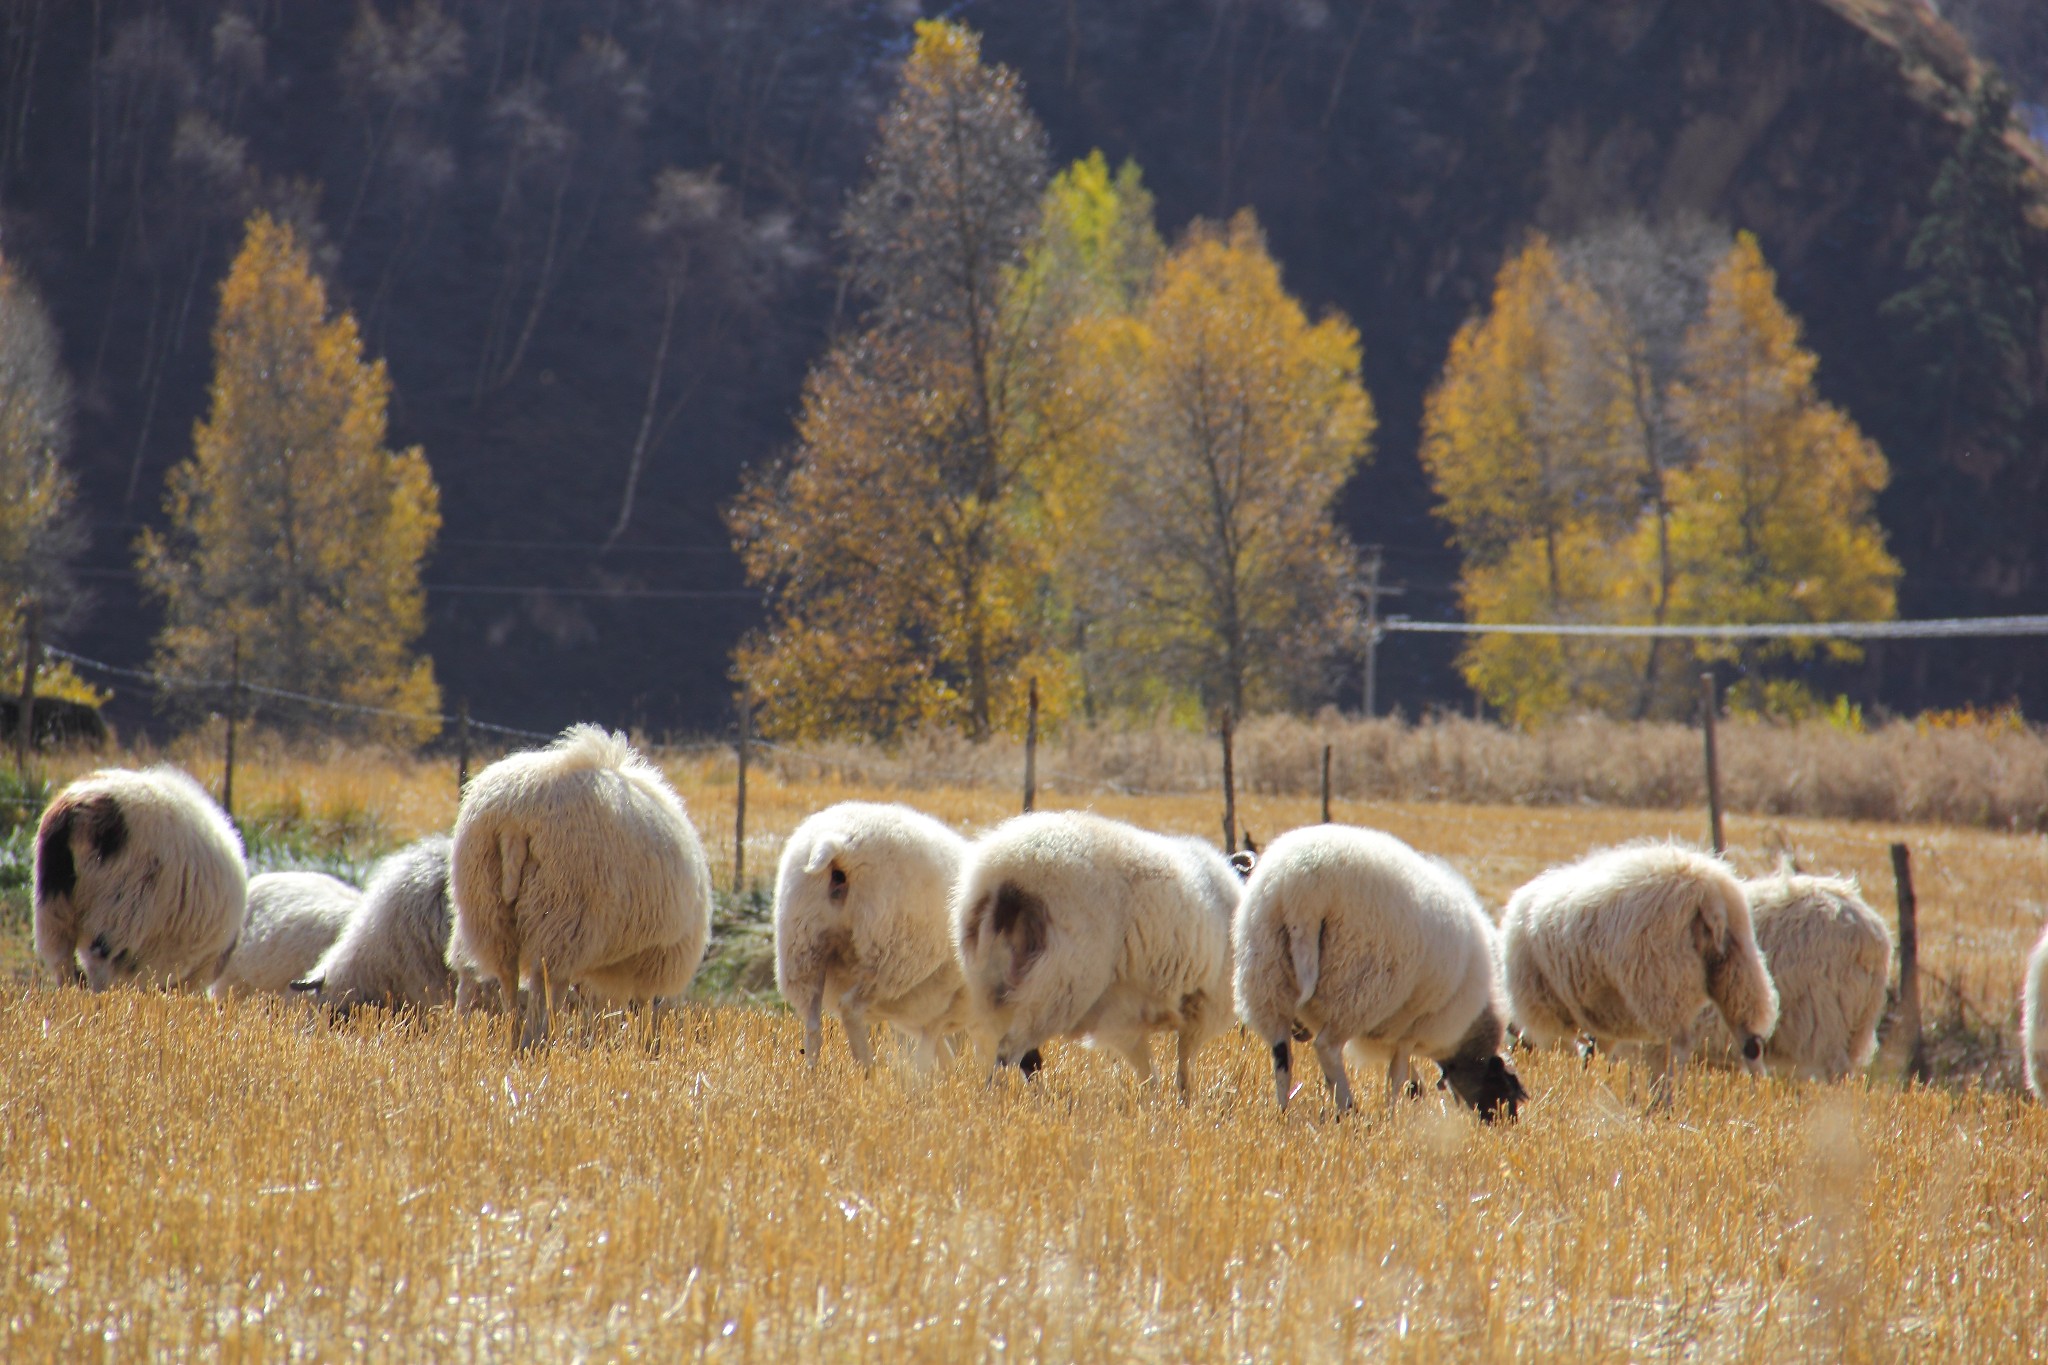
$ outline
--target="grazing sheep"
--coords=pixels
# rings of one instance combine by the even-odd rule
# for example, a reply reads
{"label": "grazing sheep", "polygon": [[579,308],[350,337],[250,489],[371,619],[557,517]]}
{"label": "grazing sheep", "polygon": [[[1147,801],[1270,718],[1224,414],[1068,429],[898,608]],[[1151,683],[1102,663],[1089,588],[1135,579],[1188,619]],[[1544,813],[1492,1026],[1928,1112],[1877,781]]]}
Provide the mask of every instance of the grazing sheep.
{"label": "grazing sheep", "polygon": [[[1814,1079],[1837,1080],[1866,1065],[1876,1053],[1876,1033],[1885,1005],[1893,940],[1883,919],[1864,902],[1854,880],[1798,874],[1787,871],[1744,883],[1756,941],[1779,995],[1780,1011],[1776,1027],[1764,1044],[1763,1060],[1766,1066]],[[1701,1013],[1700,1051],[1716,1059],[1734,1058],[1735,1042],[1716,1012],[1708,1006]]]}
{"label": "grazing sheep", "polygon": [[165,765],[145,770],[102,769],[68,785],[44,812],[36,837],[34,876],[35,937],[38,954],[60,981],[84,980],[95,991],[138,976],[180,987],[203,988],[219,975],[243,929],[248,881],[240,839],[223,812],[194,780]]}
{"label": "grazing sheep", "polygon": [[1344,1059],[1346,1044],[1386,1055],[1390,1105],[1408,1083],[1410,1053],[1420,1051],[1439,1063],[1443,1084],[1490,1122],[1503,1106],[1511,1117],[1528,1094],[1501,1052],[1505,1033],[1495,930],[1474,893],[1454,871],[1383,832],[1325,824],[1292,831],[1272,841],[1248,881],[1233,929],[1237,1007],[1244,1021],[1272,1050],[1279,1103],[1284,1111],[1292,1091],[1291,1035],[1299,1028],[1313,1032],[1315,1051],[1341,1114],[1353,1105]]}
{"label": "grazing sheep", "polygon": [[1740,1040],[1744,1068],[1760,1073],[1763,1044],[1777,1021],[1778,996],[1757,947],[1743,887],[1723,860],[1672,844],[1637,844],[1599,852],[1573,864],[1549,870],[1515,892],[1503,917],[1506,984],[1512,1015],[1526,1038],[1539,1047],[1585,1035],[1599,1048],[1630,1041],[1660,1047],[1657,1086],[1663,1100],[1689,1053],[1703,1004],[1713,1003]]}
{"label": "grazing sheep", "polygon": [[513,754],[475,776],[462,798],[453,836],[451,886],[456,919],[449,952],[458,961],[469,955],[512,1002],[524,981],[522,1047],[546,1040],[552,1014],[572,985],[599,999],[649,1002],[658,1013],[686,988],[703,956],[709,931],[711,890],[705,852],[680,800],[659,771],[636,753],[624,736],[577,724],[547,749]]}
{"label": "grazing sheep", "polygon": [[2048,1102],[2048,928],[2030,954],[2023,996],[2023,1041],[2027,1082],[2037,1099]]}
{"label": "grazing sheep", "polygon": [[454,988],[451,970],[446,959],[452,913],[449,896],[451,839],[440,835],[423,838],[383,859],[373,872],[360,909],[340,937],[293,989],[308,993],[318,1003],[343,1012],[364,1003],[423,1010],[449,1001]]}
{"label": "grazing sheep", "polygon": [[972,847],[953,906],[955,934],[979,1034],[993,1040],[995,1067],[1016,1065],[1029,1076],[1037,1070],[1039,1044],[1054,1036],[1080,1035],[1121,1052],[1144,1079],[1150,1076],[1149,1032],[1172,1028],[1179,1038],[1177,1077],[1181,1094],[1189,1093],[1191,1060],[1198,1049],[1230,1024],[1231,1010],[1229,924],[1241,891],[1240,876],[1225,857],[1201,840],[1157,835],[1085,813],[1027,814],[1005,822]]}
{"label": "grazing sheep", "polygon": [[342,933],[363,901],[362,891],[322,872],[287,871],[259,874],[248,881],[247,914],[242,933],[223,970],[208,991],[215,1000],[257,993],[284,994],[316,963]]}
{"label": "grazing sheep", "polygon": [[777,986],[804,1020],[804,1050],[813,1067],[821,1054],[821,1014],[827,997],[840,1017],[850,1050],[861,1067],[873,1065],[866,1015],[892,1023],[913,1042],[916,1064],[926,1069],[939,1059],[947,1038],[968,1024],[966,985],[952,943],[949,900],[968,847],[966,840],[936,820],[903,806],[848,802],[829,807],[803,822],[786,843],[778,870],[774,918]]}

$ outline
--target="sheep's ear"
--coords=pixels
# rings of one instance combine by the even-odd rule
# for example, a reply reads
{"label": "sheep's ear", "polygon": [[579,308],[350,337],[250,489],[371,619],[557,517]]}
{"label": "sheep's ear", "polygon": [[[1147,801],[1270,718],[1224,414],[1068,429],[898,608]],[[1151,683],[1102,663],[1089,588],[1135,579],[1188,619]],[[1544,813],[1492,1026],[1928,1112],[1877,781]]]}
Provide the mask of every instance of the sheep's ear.
{"label": "sheep's ear", "polygon": [[842,835],[835,833],[822,836],[812,847],[803,870],[806,875],[813,875],[823,870],[832,863],[843,850],[844,840]]}
{"label": "sheep's ear", "polygon": [[297,980],[289,983],[288,989],[295,993],[306,993],[317,992],[323,989],[325,984],[324,978],[314,979]]}

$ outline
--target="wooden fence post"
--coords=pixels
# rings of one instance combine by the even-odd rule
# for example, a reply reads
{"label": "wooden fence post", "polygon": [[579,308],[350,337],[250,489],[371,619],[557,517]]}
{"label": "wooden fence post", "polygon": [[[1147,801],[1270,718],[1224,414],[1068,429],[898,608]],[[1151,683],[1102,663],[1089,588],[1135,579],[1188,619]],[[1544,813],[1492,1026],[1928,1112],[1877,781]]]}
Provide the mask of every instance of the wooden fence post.
{"label": "wooden fence post", "polygon": [[1922,1038],[1922,1004],[1917,962],[1917,901],[1912,882],[1909,848],[1904,842],[1889,845],[1895,880],[1898,918],[1899,1008],[1894,1030],[1896,1042],[1888,1041],[1901,1058],[1904,1076],[1925,1082],[1929,1076]]}
{"label": "wooden fence post", "polygon": [[747,781],[751,734],[751,690],[743,686],[739,700],[739,737],[738,742],[733,887],[735,894],[743,892],[745,885],[745,859],[744,854]]}
{"label": "wooden fence post", "polygon": [[21,683],[17,715],[16,762],[18,774],[26,778],[33,741],[35,679],[40,663],[40,603],[32,599],[27,605]]}
{"label": "wooden fence post", "polygon": [[1327,744],[1323,747],[1321,769],[1321,821],[1325,824],[1331,823],[1331,775],[1333,746]]}
{"label": "wooden fence post", "polygon": [[1040,702],[1037,679],[1033,677],[1029,682],[1027,701],[1027,722],[1024,752],[1024,771],[1023,812],[1030,813],[1035,810],[1036,784],[1036,753]]}
{"label": "wooden fence post", "polygon": [[1224,805],[1223,824],[1225,837],[1224,846],[1226,853],[1237,851],[1237,834],[1234,785],[1233,750],[1234,718],[1230,709],[1225,708],[1221,716],[1220,731],[1222,747],[1222,774]]}
{"label": "wooden fence post", "polygon": [[1725,847],[1722,810],[1718,779],[1716,739],[1716,722],[1718,702],[1714,677],[1711,671],[1703,671],[1700,675],[1702,698],[1702,721],[1706,784],[1712,846],[1717,855],[1723,854]]}
{"label": "wooden fence post", "polygon": [[236,730],[241,690],[239,656],[239,638],[235,637],[231,649],[231,673],[228,690],[223,782],[221,803],[224,811],[232,822],[234,814],[234,800],[233,791],[236,750]]}
{"label": "wooden fence post", "polygon": [[469,704],[465,698],[459,703],[457,717],[458,802],[467,785],[470,769],[471,747]]}

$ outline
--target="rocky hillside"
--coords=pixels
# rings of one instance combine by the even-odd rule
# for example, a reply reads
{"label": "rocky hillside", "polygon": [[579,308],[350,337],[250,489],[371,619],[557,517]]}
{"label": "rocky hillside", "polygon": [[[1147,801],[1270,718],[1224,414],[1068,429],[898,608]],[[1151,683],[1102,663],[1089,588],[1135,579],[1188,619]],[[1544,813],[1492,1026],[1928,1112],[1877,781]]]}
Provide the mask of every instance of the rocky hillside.
{"label": "rocky hillside", "polygon": [[[697,731],[726,723],[725,652],[753,616],[716,517],[742,466],[784,446],[801,376],[839,316],[833,229],[917,7],[812,0],[679,6],[659,0],[467,0],[357,8],[247,0],[109,0],[92,6],[12,3],[0,15],[0,233],[54,305],[81,393],[79,456],[92,509],[97,610],[74,644],[123,663],[145,657],[154,620],[128,575],[128,542],[156,512],[164,471],[186,453],[207,380],[211,294],[248,208],[270,205],[320,233],[324,266],[393,369],[396,438],[424,443],[443,486],[447,530],[432,567],[430,648],[450,698],[511,724],[551,727],[578,715]],[[1563,235],[1614,213],[1695,210],[1758,234],[1823,361],[1820,384],[1884,444],[1897,475],[1881,509],[1905,571],[1905,615],[2048,611],[2048,539],[2037,534],[2048,453],[2048,359],[2030,336],[2031,415],[1999,460],[1942,445],[1900,325],[1881,305],[1911,282],[1905,254],[1966,120],[1977,64],[1958,33],[1913,0],[978,0],[949,10],[985,30],[989,55],[1017,66],[1061,156],[1099,147],[1142,164],[1167,225],[1254,205],[1297,292],[1358,322],[1382,422],[1376,460],[1348,493],[1347,520],[1359,541],[1382,544],[1413,615],[1451,616],[1454,572],[1414,457],[1420,405],[1453,331],[1485,295],[1501,257],[1532,227]],[[1992,645],[1897,648],[1836,683],[1894,707],[2022,695],[2048,715],[2048,651]],[[709,174],[728,190],[687,280],[634,515],[613,539],[658,342],[668,243],[646,224],[656,175],[668,166]],[[1413,708],[1464,701],[1445,651],[1402,639],[1384,652],[1383,694]],[[2048,213],[2037,206],[2027,249],[2035,279],[2048,280]]]}

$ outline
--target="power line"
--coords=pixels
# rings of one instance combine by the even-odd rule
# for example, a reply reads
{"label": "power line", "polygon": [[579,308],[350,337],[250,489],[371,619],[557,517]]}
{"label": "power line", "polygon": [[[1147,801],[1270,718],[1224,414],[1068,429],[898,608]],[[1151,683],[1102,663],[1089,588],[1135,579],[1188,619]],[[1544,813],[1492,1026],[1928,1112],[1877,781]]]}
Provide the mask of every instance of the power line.
{"label": "power line", "polygon": [[1415,621],[1398,615],[1382,621],[1380,629],[1390,632],[1478,635],[1516,635],[1658,639],[1932,639],[2048,636],[2048,615],[2012,616],[1877,622],[1663,625],[1618,625],[1562,623],[1480,623]]}
{"label": "power line", "polygon": [[424,589],[432,594],[519,595],[542,594],[560,597],[580,597],[606,599],[650,599],[673,600],[727,599],[757,599],[762,595],[755,589],[615,589],[560,587],[541,585],[453,584],[424,584]]}

